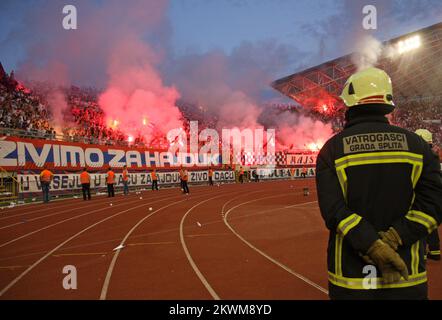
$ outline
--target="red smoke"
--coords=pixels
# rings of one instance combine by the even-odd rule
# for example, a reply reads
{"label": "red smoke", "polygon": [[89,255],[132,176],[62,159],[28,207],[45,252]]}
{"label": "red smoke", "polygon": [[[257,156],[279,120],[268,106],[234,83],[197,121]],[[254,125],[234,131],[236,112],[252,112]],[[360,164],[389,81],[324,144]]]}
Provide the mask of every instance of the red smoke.
{"label": "red smoke", "polygon": [[182,126],[182,114],[174,104],[179,97],[178,91],[173,87],[168,87],[163,84],[160,74],[155,69],[156,56],[147,44],[133,37],[117,43],[109,62],[108,73],[110,77],[106,91],[99,97],[99,104],[104,111],[108,125],[116,127],[124,133],[133,137],[142,136],[148,142],[159,136],[165,137],[169,130]]}
{"label": "red smoke", "polygon": [[305,116],[293,114],[287,114],[280,123],[277,133],[277,137],[280,144],[278,147],[279,150],[303,150],[318,151],[328,139],[332,136],[333,132],[331,125],[322,122]]}
{"label": "red smoke", "polygon": [[[291,59],[299,56],[300,52],[271,41],[263,43],[242,43],[230,53],[214,50],[207,53],[190,55],[174,59],[173,52],[169,52],[169,22],[167,16],[168,2],[159,0],[134,0],[127,3],[116,0],[109,0],[99,4],[94,2],[80,1],[75,4],[79,12],[78,29],[67,31],[60,28],[60,15],[64,4],[57,1],[48,1],[37,7],[24,19],[24,29],[17,32],[20,36],[13,38],[22,43],[27,54],[20,69],[25,76],[35,80],[51,80],[60,85],[69,85],[106,87],[98,100],[104,111],[109,126],[118,128],[129,137],[145,136],[147,142],[159,135],[165,136],[168,130],[182,126],[181,120],[182,116],[175,104],[178,97],[195,102],[207,111],[207,116],[216,116],[218,129],[235,127],[252,129],[264,126],[277,129],[277,139],[285,145],[295,144],[298,148],[305,148],[305,144],[321,141],[331,134],[329,127],[305,117],[280,117],[273,119],[274,127],[259,120],[263,110],[261,103],[261,94],[276,77],[275,73],[284,74]],[[50,101],[56,109],[52,113],[60,116],[67,112],[61,91],[55,91]],[[174,85],[165,84],[164,79]],[[32,29],[32,37],[28,36]]]}

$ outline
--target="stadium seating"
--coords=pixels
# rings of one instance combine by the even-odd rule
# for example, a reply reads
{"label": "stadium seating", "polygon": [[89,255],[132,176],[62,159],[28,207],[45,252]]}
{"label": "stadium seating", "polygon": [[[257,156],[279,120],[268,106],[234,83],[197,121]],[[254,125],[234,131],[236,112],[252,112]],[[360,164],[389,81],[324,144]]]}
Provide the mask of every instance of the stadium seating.
{"label": "stadium seating", "polygon": [[[65,125],[56,132],[53,116],[47,103],[47,94],[51,89],[48,84],[40,83],[32,84],[32,91],[16,81],[12,71],[10,75],[6,74],[2,75],[0,81],[0,133],[4,134],[51,139],[98,144],[113,144],[128,145],[127,136],[115,128],[109,127],[105,122],[105,116],[97,102],[100,91],[94,88],[80,88],[73,86],[63,89],[66,97],[69,111],[64,116]],[[392,123],[401,127],[414,131],[419,128],[426,128],[433,132],[434,143],[439,149],[442,144],[442,97],[420,97],[406,101],[400,101],[391,118]],[[325,113],[320,110],[303,108],[293,104],[274,104],[269,107],[279,114],[287,112],[300,114],[332,125],[333,130],[337,132],[341,130],[345,122],[343,108],[336,108]],[[188,120],[199,120],[199,130],[210,127],[216,127],[218,119],[214,116],[206,114],[205,110],[196,104],[180,100],[176,103],[183,115],[184,129],[189,133]],[[135,138],[132,144],[157,148],[168,148],[168,141],[163,137],[147,142],[140,136]]]}

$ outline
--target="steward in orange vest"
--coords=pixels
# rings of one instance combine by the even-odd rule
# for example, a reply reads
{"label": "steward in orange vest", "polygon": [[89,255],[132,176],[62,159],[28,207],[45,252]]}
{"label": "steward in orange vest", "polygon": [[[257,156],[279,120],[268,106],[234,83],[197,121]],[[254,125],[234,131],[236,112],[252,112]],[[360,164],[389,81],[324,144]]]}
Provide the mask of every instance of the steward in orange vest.
{"label": "steward in orange vest", "polygon": [[106,175],[107,188],[108,192],[108,197],[114,197],[115,195],[114,189],[115,177],[115,173],[112,171],[110,167]]}
{"label": "steward in orange vest", "polygon": [[153,169],[151,173],[152,183],[152,190],[159,190],[158,185],[158,178],[156,173],[156,169]]}
{"label": "steward in orange vest", "polygon": [[305,167],[304,166],[301,173],[301,177],[306,178],[307,176],[307,168]]}
{"label": "steward in orange vest", "polygon": [[244,170],[241,166],[239,172],[239,182],[242,184],[244,181]]}
{"label": "steward in orange vest", "polygon": [[44,169],[40,174],[40,178],[41,186],[43,194],[43,201],[44,203],[48,203],[50,199],[49,191],[49,187],[54,175],[53,174],[50,170],[48,170],[46,165],[45,164]]}
{"label": "steward in orange vest", "polygon": [[87,200],[85,199],[91,200],[90,187],[90,175],[87,171],[87,170],[86,166],[83,171],[80,175],[80,181],[82,185],[83,200]]}
{"label": "steward in orange vest", "polygon": [[212,168],[209,168],[208,174],[209,180],[209,185],[213,186],[214,185],[213,182],[213,174],[214,172]]}
{"label": "steward in orange vest", "polygon": [[128,195],[129,191],[129,189],[128,185],[129,179],[127,167],[128,166],[124,165],[123,172],[122,171],[123,183],[124,187],[123,192],[124,195]]}
{"label": "steward in orange vest", "polygon": [[188,181],[188,171],[184,169],[182,171],[182,181],[183,193],[187,194],[187,195],[189,194]]}

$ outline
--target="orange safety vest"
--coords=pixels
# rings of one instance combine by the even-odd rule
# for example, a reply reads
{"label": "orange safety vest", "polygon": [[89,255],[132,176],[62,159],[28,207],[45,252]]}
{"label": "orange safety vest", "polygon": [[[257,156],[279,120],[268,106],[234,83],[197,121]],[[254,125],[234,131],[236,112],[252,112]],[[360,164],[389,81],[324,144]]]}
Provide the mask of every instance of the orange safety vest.
{"label": "orange safety vest", "polygon": [[88,172],[84,171],[80,174],[80,180],[81,184],[90,184],[90,176]]}
{"label": "orange safety vest", "polygon": [[44,182],[50,182],[53,176],[53,173],[50,171],[46,169],[45,169],[41,172],[40,177],[41,181]]}
{"label": "orange safety vest", "polygon": [[295,174],[295,169],[293,168],[290,169],[291,176],[294,176]]}
{"label": "orange safety vest", "polygon": [[212,177],[213,175],[213,171],[211,168],[209,171],[209,177]]}
{"label": "orange safety vest", "polygon": [[107,184],[114,184],[114,180],[115,174],[114,172],[110,170],[110,171],[107,172]]}
{"label": "orange safety vest", "polygon": [[123,177],[123,181],[127,181],[128,179],[128,171],[127,170],[123,170],[123,174],[122,172]]}
{"label": "orange safety vest", "polygon": [[180,170],[179,173],[181,179],[183,179],[184,173],[184,171],[182,170]]}
{"label": "orange safety vest", "polygon": [[243,175],[244,174],[244,170],[242,168],[240,171],[240,175]]}
{"label": "orange safety vest", "polygon": [[183,172],[182,180],[184,181],[188,181],[188,173],[187,172]]}
{"label": "orange safety vest", "polygon": [[302,171],[303,173],[307,173],[307,169],[305,166]]}
{"label": "orange safety vest", "polygon": [[157,180],[157,176],[156,172],[153,172],[152,170],[151,174],[152,180]]}

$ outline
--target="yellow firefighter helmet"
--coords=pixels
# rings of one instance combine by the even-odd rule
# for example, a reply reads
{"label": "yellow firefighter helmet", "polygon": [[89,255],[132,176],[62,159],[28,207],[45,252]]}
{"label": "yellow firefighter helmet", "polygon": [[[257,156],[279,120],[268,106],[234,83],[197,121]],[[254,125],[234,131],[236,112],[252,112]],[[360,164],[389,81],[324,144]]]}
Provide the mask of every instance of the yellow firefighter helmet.
{"label": "yellow firefighter helmet", "polygon": [[415,131],[415,133],[424,139],[427,143],[432,144],[432,134],[429,130],[425,129],[419,129]]}
{"label": "yellow firefighter helmet", "polygon": [[359,105],[370,104],[384,104],[394,106],[392,90],[392,83],[390,78],[386,72],[377,68],[371,67],[356,73],[349,77],[344,86],[343,92],[340,97],[343,100],[347,107],[351,107]]}

